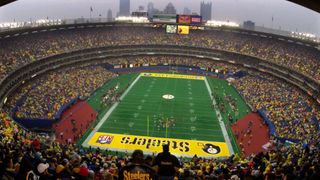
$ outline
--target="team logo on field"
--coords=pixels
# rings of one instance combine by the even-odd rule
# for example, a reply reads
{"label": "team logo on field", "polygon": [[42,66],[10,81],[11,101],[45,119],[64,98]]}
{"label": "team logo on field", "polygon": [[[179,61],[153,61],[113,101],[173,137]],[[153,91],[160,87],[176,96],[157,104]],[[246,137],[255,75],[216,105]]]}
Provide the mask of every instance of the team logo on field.
{"label": "team logo on field", "polygon": [[110,144],[112,141],[114,137],[112,136],[105,135],[101,135],[101,137],[100,135],[97,141],[97,143],[104,144]]}
{"label": "team logo on field", "polygon": [[217,154],[221,152],[219,151],[221,151],[219,146],[217,146],[210,144],[205,144],[203,147],[203,151],[209,154]]}

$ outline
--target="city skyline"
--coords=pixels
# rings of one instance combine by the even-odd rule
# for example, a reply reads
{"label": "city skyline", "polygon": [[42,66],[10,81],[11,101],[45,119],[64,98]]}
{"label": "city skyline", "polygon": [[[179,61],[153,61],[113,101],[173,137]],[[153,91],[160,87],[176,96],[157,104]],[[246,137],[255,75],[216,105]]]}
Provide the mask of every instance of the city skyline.
{"label": "city skyline", "polygon": [[208,2],[202,1],[200,5],[200,15],[202,16],[203,20],[209,20],[213,19],[212,16],[212,2]]}
{"label": "city skyline", "polygon": [[[154,4],[154,8],[163,11],[170,1],[176,9],[177,13],[183,13],[185,8],[188,8],[191,12],[200,14],[200,4],[202,1],[207,2],[212,2],[212,16],[214,20],[233,21],[241,24],[245,21],[250,20],[254,22],[258,26],[262,26],[277,29],[312,33],[320,36],[320,14],[316,12],[284,0],[198,0],[189,1],[183,0],[164,0],[160,1],[152,0],[130,0],[130,12],[135,11],[139,9],[139,6],[144,6],[144,9],[147,10],[147,6],[150,1]],[[107,17],[107,11],[111,8],[113,16],[117,15],[119,11],[119,0],[44,0],[19,0],[6,6],[0,7],[0,22],[24,21],[28,21],[31,19],[44,19],[47,17],[50,19],[66,19],[84,17],[86,18],[90,16],[90,7],[92,7],[92,18],[97,17],[101,14],[102,17]]]}
{"label": "city skyline", "polygon": [[119,8],[118,15],[121,16],[129,16],[130,14],[130,9],[131,11],[130,6],[130,0],[119,0]]}

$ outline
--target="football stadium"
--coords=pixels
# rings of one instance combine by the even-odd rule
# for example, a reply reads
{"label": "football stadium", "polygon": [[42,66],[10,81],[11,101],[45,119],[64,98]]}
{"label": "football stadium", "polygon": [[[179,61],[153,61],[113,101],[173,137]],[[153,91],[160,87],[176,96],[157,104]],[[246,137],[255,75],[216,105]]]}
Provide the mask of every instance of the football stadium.
{"label": "football stadium", "polygon": [[[207,80],[205,76],[186,75],[180,74],[150,73],[142,73],[130,75],[136,78],[119,99],[121,101],[116,104],[105,114],[100,122],[91,133],[84,145],[85,146],[109,147],[118,150],[133,150],[140,146],[151,152],[161,152],[160,143],[173,143],[173,152],[183,155],[188,155],[191,157],[195,154],[209,157],[210,154],[202,151],[206,144],[211,144],[218,149],[212,154],[219,154],[219,156],[228,156],[234,152],[224,123],[225,122],[218,107],[211,88],[218,89],[217,84],[221,84],[221,87],[226,91],[235,96],[233,102],[241,104],[241,109],[235,112],[237,119],[241,115],[245,114],[250,110],[242,99],[238,94],[232,92],[233,89],[225,82],[216,82],[217,80],[211,77]],[[93,95],[91,100],[97,102],[100,98]],[[228,105],[228,112],[233,112],[232,106]],[[126,143],[122,142],[123,138],[127,138]],[[135,135],[134,137],[126,136],[128,135]],[[230,94],[229,98],[234,98]],[[234,102],[238,98],[238,102]]]}
{"label": "football stadium", "polygon": [[[129,0],[89,2],[82,0],[76,3],[59,0],[52,2],[17,0],[0,1],[0,46],[0,179],[60,179],[100,180],[125,179],[272,179],[318,179],[320,175],[320,35],[319,22],[307,28],[315,34],[273,27],[277,22],[272,14],[270,27],[248,20],[242,22],[213,20],[212,11],[219,2],[203,1],[186,3],[186,7],[200,4],[200,10],[184,8],[182,12],[174,7],[175,2],[165,2],[164,9],[156,9],[157,3],[149,2],[146,9]],[[320,7],[314,2],[276,0],[279,7],[291,8],[320,19]],[[64,18],[42,17],[44,12],[23,12],[37,6],[52,9],[45,13]],[[80,12],[71,12],[61,5],[71,5]],[[100,11],[99,3],[110,6],[109,10]],[[84,5],[88,6],[86,15],[81,14]],[[115,4],[117,15],[112,16]],[[14,20],[10,22],[3,22],[5,18]],[[247,0],[239,5],[239,10]]]}

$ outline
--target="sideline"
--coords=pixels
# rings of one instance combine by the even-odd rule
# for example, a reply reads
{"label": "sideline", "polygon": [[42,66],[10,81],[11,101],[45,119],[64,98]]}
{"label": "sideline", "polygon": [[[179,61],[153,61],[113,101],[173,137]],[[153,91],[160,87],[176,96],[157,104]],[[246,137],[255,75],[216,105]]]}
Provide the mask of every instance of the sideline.
{"label": "sideline", "polygon": [[[89,141],[93,136],[100,128],[105,122],[111,114],[116,107],[118,106],[119,102],[115,102],[111,107],[106,113],[100,121],[94,128],[92,132],[90,133],[82,144],[83,147],[89,147],[88,143]],[[122,95],[121,94],[120,100],[124,100],[123,99],[128,93],[140,78],[141,76],[141,74],[138,75],[138,76],[131,84]]]}
{"label": "sideline", "polygon": [[220,126],[226,143],[228,147],[230,155],[234,154],[234,151],[229,137],[224,123],[222,120],[221,112],[220,111],[217,107],[216,100],[213,98],[211,89],[208,83],[207,78],[206,76],[205,78],[205,83],[210,96],[213,102],[213,104],[215,111],[216,112],[219,123]]}

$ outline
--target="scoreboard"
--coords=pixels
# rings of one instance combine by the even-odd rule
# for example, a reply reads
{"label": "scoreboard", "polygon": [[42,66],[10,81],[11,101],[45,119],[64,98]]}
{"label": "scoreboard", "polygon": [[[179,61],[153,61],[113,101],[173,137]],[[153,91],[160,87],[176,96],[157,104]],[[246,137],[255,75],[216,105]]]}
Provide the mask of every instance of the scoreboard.
{"label": "scoreboard", "polygon": [[[153,22],[156,23],[160,23],[164,25],[165,25],[166,33],[171,34],[189,34],[189,30],[192,29],[203,29],[202,25],[202,16],[196,15],[181,15],[177,14],[179,15],[155,15],[153,17]],[[161,17],[163,18],[158,18]],[[174,18],[175,16],[175,20]]]}
{"label": "scoreboard", "polygon": [[172,34],[173,34],[177,33],[177,26],[175,25],[166,25],[166,32]]}
{"label": "scoreboard", "polygon": [[177,15],[177,23],[182,24],[190,24],[191,20],[189,15]]}
{"label": "scoreboard", "polygon": [[180,24],[195,25],[201,25],[202,23],[202,16],[196,15],[177,15],[177,23]]}
{"label": "scoreboard", "polygon": [[178,34],[189,34],[189,26],[183,25],[178,25]]}

